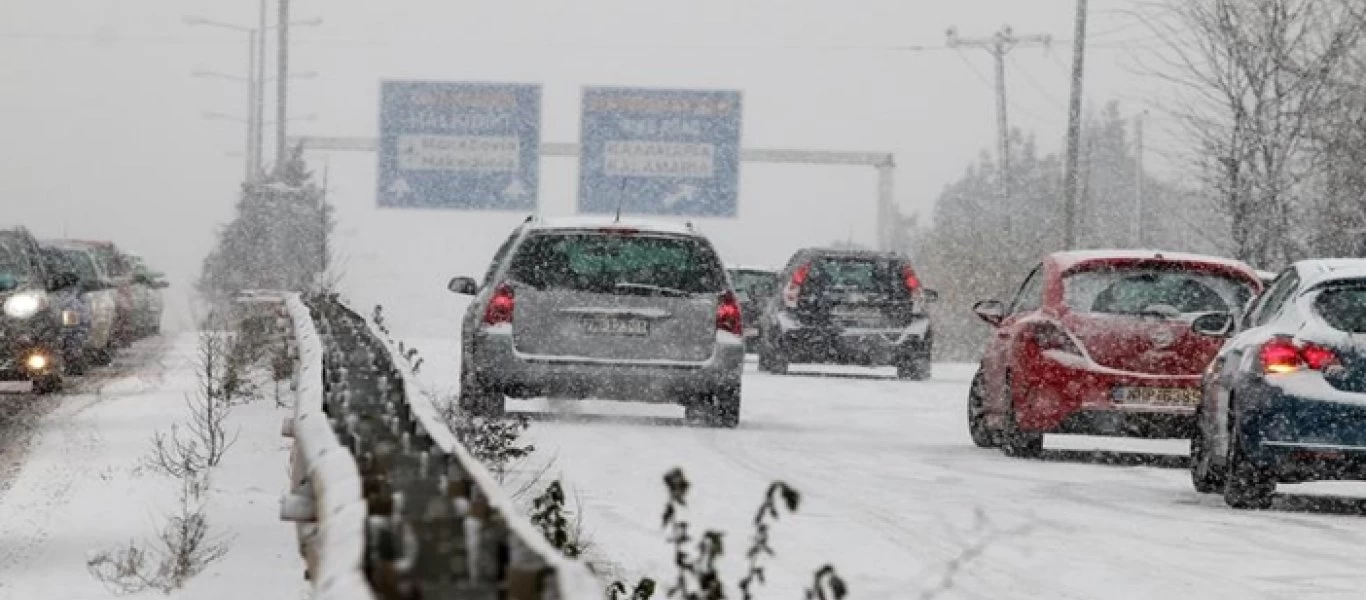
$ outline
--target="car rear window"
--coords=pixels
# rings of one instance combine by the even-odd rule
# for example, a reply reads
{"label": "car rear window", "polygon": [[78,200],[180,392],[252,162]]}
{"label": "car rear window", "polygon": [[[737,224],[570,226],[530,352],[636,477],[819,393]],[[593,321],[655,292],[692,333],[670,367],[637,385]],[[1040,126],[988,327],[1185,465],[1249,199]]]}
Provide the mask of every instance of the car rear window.
{"label": "car rear window", "polygon": [[750,270],[736,270],[731,272],[732,283],[736,291],[753,293],[764,292],[771,289],[773,284],[777,277],[776,273]]}
{"label": "car rear window", "polygon": [[1116,314],[1158,314],[1172,317],[1211,312],[1234,312],[1240,309],[1252,295],[1255,287],[1251,282],[1222,274],[1176,268],[1124,268],[1074,272],[1064,277],[1064,303],[1071,309],[1084,312]]}
{"label": "car rear window", "polygon": [[1324,290],[1317,295],[1313,302],[1313,310],[1330,326],[1338,330],[1350,333],[1366,333],[1366,282],[1361,282],[1357,285]]}
{"label": "car rear window", "polygon": [[704,242],[695,238],[663,235],[576,232],[572,233],[539,233],[530,235],[517,250],[510,267],[510,277],[538,289],[555,289],[627,294],[649,294],[652,289],[657,292],[714,293],[725,289],[724,272],[713,250]]}
{"label": "car rear window", "polygon": [[804,291],[811,290],[819,292],[838,291],[896,295],[904,291],[904,281],[901,275],[901,261],[878,258],[856,257],[826,257],[813,262]]}

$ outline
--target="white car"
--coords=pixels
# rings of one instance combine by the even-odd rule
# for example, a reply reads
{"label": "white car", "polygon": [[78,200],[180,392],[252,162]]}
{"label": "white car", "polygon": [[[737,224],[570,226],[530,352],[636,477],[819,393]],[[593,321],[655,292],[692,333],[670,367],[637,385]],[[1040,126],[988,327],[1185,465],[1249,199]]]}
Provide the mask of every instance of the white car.
{"label": "white car", "polygon": [[45,249],[55,253],[65,270],[77,276],[83,302],[87,309],[89,321],[89,334],[86,345],[86,360],[93,364],[106,364],[111,361],[117,345],[114,337],[117,314],[117,291],[103,275],[94,256],[84,247],[56,242],[44,242]]}

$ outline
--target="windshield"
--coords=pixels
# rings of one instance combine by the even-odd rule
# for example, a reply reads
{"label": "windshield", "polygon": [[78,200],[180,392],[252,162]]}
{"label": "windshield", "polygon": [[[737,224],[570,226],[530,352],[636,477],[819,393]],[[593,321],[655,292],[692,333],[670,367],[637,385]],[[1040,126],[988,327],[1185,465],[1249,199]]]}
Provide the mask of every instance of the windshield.
{"label": "windshield", "polygon": [[759,295],[772,290],[772,286],[777,277],[776,273],[763,271],[749,270],[734,270],[730,272],[732,284],[737,292]]}
{"label": "windshield", "polygon": [[82,283],[90,283],[98,281],[99,277],[93,260],[89,253],[83,250],[67,248],[59,248],[48,251],[54,267],[53,272],[69,272],[75,274]]}
{"label": "windshield", "polygon": [[590,291],[604,293],[647,294],[673,291],[685,293],[717,292],[723,289],[724,281],[717,257],[705,244],[693,238],[639,234],[557,233],[540,233],[532,235],[520,246],[510,266],[510,277],[538,289]]}
{"label": "windshield", "polygon": [[1108,269],[1072,273],[1064,278],[1064,304],[1073,310],[1084,312],[1132,315],[1149,314],[1172,317],[1209,312],[1234,312],[1244,305],[1255,289],[1250,282],[1227,276],[1192,270],[1162,269]]}
{"label": "windshield", "polygon": [[0,292],[15,288],[27,281],[31,278],[33,269],[26,245],[21,238],[10,235],[0,234]]}

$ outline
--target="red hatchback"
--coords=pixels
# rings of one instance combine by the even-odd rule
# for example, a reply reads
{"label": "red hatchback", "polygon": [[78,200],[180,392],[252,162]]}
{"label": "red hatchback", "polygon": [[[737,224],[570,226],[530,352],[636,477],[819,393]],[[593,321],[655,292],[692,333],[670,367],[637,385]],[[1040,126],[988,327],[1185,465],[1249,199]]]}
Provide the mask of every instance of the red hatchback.
{"label": "red hatchback", "polygon": [[1189,434],[1200,395],[1201,374],[1220,348],[1220,340],[1199,335],[1190,330],[1193,319],[1214,312],[1237,313],[1263,286],[1255,271],[1242,262],[1197,255],[1128,251],[1088,251],[1052,253],[1032,270],[1009,305],[992,299],[975,304],[974,312],[995,328],[969,392],[967,418],[973,441],[980,447],[1001,446],[1008,456],[1033,456],[1040,453],[1045,432],[1143,437],[1185,437]]}

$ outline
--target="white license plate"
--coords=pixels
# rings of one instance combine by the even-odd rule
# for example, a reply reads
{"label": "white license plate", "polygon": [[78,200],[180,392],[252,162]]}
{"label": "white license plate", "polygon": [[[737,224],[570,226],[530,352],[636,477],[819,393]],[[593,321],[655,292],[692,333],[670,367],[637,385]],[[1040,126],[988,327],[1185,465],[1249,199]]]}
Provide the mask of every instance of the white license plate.
{"label": "white license plate", "polygon": [[1112,398],[1117,404],[1182,407],[1193,407],[1199,404],[1201,392],[1198,388],[1128,387],[1116,387],[1112,393]]}
{"label": "white license plate", "polygon": [[640,319],[606,318],[588,318],[583,320],[582,325],[584,333],[594,335],[611,335],[644,336],[649,334],[649,321]]}
{"label": "white license plate", "polygon": [[884,314],[882,310],[878,309],[844,309],[836,308],[831,311],[832,316],[837,318],[858,321],[872,321],[884,319]]}

